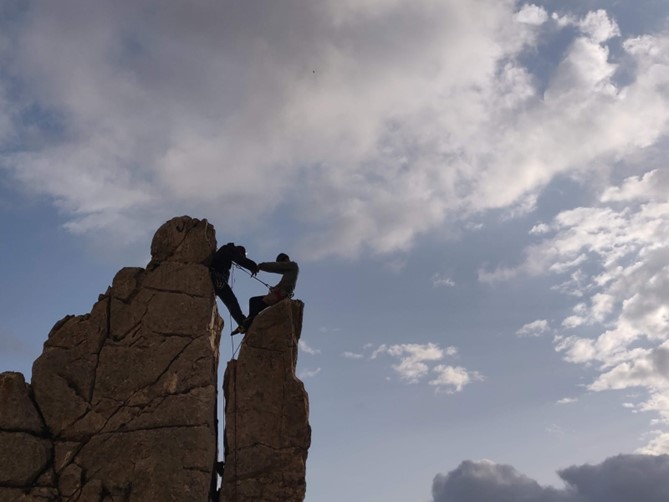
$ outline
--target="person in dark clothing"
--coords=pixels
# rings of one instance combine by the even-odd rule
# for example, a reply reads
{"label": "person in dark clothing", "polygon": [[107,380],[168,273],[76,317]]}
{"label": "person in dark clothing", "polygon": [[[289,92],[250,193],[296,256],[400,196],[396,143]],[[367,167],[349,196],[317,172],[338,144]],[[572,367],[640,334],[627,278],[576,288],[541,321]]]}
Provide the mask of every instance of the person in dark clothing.
{"label": "person in dark clothing", "polygon": [[280,253],[277,257],[275,262],[265,262],[258,264],[258,270],[275,273],[282,274],[282,278],[275,286],[271,287],[269,293],[263,296],[250,297],[249,302],[249,315],[233,333],[244,333],[250,326],[256,316],[263,310],[268,307],[277,303],[285,298],[292,297],[296,284],[299,272],[299,268],[296,262],[290,260],[289,256],[284,253]]}
{"label": "person in dark clothing", "polygon": [[231,267],[233,262],[249,270],[254,277],[258,270],[258,265],[252,260],[246,257],[246,251],[244,247],[236,245],[231,242],[218,249],[214,255],[210,269],[212,280],[216,294],[227,307],[232,317],[238,325],[242,325],[245,318],[239,305],[238,301],[228,283],[230,274]]}

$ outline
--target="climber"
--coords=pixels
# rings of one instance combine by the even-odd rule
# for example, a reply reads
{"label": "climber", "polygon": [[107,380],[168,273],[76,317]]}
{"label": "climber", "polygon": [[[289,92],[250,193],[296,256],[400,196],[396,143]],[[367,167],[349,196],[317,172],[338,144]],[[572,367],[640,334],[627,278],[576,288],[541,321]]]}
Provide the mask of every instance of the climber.
{"label": "climber", "polygon": [[271,287],[269,293],[263,296],[250,297],[249,302],[249,315],[232,334],[243,333],[249,328],[255,317],[264,309],[286,298],[292,297],[296,284],[299,272],[299,268],[296,262],[290,260],[289,256],[283,252],[276,256],[276,262],[265,262],[258,264],[258,270],[275,273],[282,274],[281,280],[275,286]]}
{"label": "climber", "polygon": [[232,317],[238,325],[242,325],[245,318],[239,305],[238,301],[228,283],[232,262],[233,262],[249,270],[252,276],[256,275],[258,271],[258,265],[252,260],[246,257],[246,251],[244,247],[230,242],[217,250],[213,257],[210,272],[216,294],[227,307]]}

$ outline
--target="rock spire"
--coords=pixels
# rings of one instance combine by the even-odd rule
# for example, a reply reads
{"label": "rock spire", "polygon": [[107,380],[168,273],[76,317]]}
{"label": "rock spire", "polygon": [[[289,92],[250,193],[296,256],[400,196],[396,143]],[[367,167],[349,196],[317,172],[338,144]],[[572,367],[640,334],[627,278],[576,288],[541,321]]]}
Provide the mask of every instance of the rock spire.
{"label": "rock spire", "polygon": [[54,326],[45,344],[43,354],[34,362],[31,387],[25,385],[22,375],[9,373],[0,375],[0,459],[0,501],[56,500],[89,502],[106,501],[208,501],[215,479],[215,464],[217,457],[217,423],[216,416],[218,347],[222,322],[217,311],[207,265],[215,247],[214,229],[207,221],[185,217],[170,219],[156,233],[151,246],[152,260],[147,268],[124,268],[117,273],[110,288],[99,298],[88,315],[65,317]]}
{"label": "rock spire", "polygon": [[303,305],[302,301],[286,299],[262,312],[254,321],[242,344],[238,359],[229,362],[225,373],[224,388],[226,401],[225,412],[225,465],[222,500],[226,502],[261,501],[302,501],[305,496],[305,471],[307,454],[311,439],[311,431],[308,421],[308,397],[303,384],[295,375],[299,341],[302,323]]}

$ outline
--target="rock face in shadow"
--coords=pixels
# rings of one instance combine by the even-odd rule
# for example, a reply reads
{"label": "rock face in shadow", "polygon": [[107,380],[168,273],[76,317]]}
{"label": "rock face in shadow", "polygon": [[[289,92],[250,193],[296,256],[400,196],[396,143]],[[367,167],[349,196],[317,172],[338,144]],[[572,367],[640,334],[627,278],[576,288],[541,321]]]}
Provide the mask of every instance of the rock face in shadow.
{"label": "rock face in shadow", "polygon": [[34,403],[29,387],[20,373],[8,372],[0,374],[0,501],[15,501],[57,500],[57,493],[54,487],[54,472],[52,467],[53,445],[49,439],[42,419]]}
{"label": "rock face in shadow", "polygon": [[287,299],[263,311],[256,319],[244,339],[237,359],[229,362],[225,373],[224,388],[226,398],[225,415],[225,465],[221,500],[228,502],[259,501],[302,501],[305,496],[305,470],[307,454],[311,438],[311,431],[308,421],[308,397],[303,384],[295,375],[299,338],[301,333],[303,306],[301,301]]}
{"label": "rock face in shadow", "polygon": [[215,485],[215,466],[217,455],[217,420],[216,413],[218,350],[222,321],[219,317],[207,265],[216,247],[214,228],[205,221],[182,217],[170,220],[157,231],[151,247],[152,259],[147,268],[125,268],[118,272],[110,287],[86,315],[65,317],[54,326],[44,346],[44,352],[34,363],[31,387],[16,373],[0,373],[0,500],[108,502],[133,501],[208,501]]}

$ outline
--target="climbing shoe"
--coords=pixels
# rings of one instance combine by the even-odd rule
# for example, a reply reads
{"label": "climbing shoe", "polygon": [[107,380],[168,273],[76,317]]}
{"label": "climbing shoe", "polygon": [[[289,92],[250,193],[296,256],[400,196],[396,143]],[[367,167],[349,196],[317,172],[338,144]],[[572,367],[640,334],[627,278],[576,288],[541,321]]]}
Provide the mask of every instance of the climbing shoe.
{"label": "climbing shoe", "polygon": [[242,325],[239,325],[236,329],[231,332],[231,336],[233,336],[237,334],[243,334],[246,332],[246,328]]}

